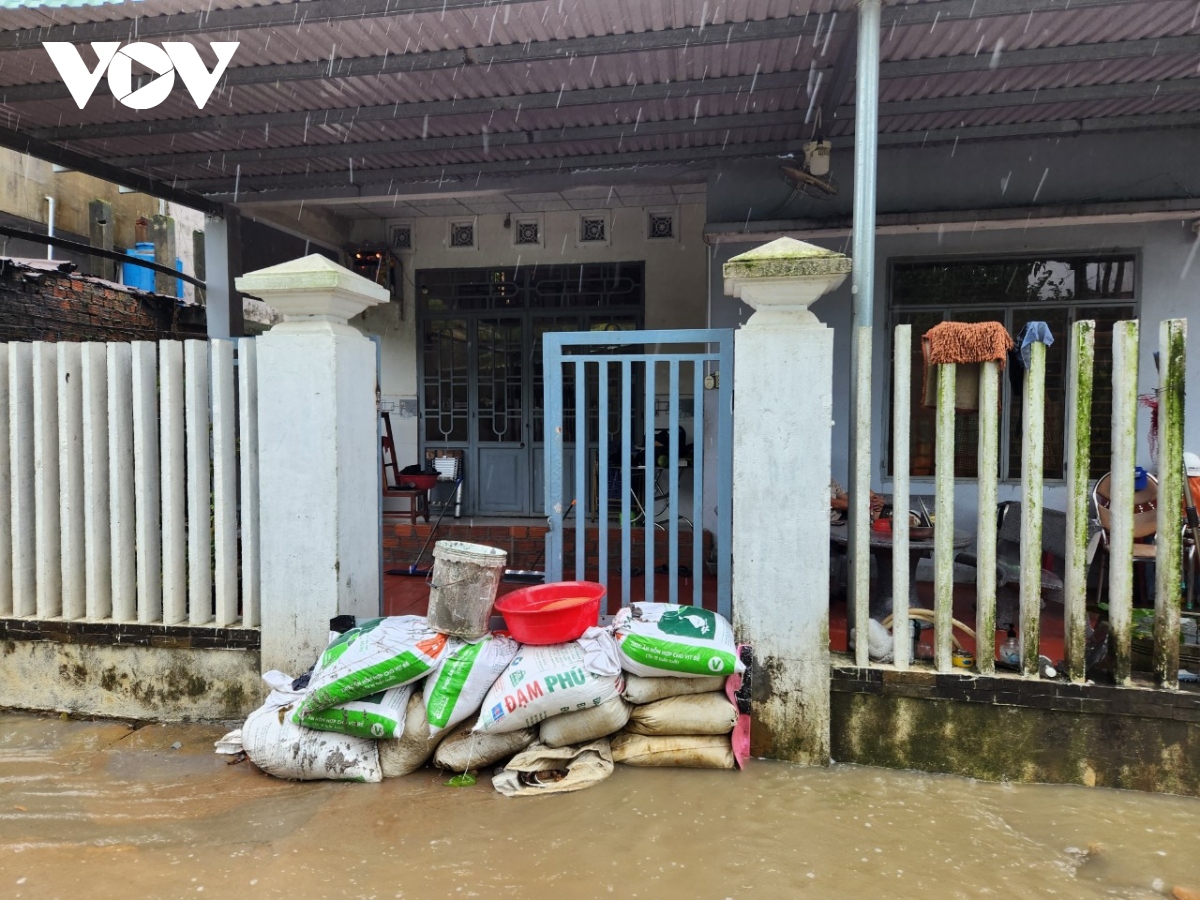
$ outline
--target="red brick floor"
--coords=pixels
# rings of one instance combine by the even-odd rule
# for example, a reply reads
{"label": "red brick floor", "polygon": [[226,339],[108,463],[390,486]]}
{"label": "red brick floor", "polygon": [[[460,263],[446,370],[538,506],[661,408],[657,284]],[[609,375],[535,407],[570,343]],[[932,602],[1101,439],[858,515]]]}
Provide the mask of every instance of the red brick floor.
{"label": "red brick floor", "polygon": [[[429,595],[429,585],[425,577],[384,575],[384,611],[386,615],[422,615],[426,614]],[[619,572],[613,572],[609,575],[607,613],[614,614],[623,604],[621,577]],[[702,583],[702,600],[705,608],[716,610],[716,577],[705,576]],[[664,602],[668,601],[669,583],[667,575],[654,575],[654,600]],[[691,601],[694,584],[692,577],[680,577],[678,587],[681,602],[687,603]],[[636,576],[631,579],[631,593],[633,601],[645,600],[645,576]],[[527,586],[523,584],[502,582],[498,592],[499,596]]]}

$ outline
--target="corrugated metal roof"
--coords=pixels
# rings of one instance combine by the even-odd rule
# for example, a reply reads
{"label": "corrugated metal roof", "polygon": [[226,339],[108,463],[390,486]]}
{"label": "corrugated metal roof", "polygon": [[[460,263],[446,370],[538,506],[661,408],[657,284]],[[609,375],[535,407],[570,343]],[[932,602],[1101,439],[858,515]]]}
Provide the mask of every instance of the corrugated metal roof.
{"label": "corrugated metal roof", "polygon": [[[181,89],[153,110],[131,110],[99,92],[82,111],[61,91],[59,74],[38,46],[0,50],[0,124],[21,134],[43,135],[96,159],[154,158],[134,169],[174,182],[237,183],[247,190],[285,176],[308,176],[322,184],[410,168],[464,167],[577,158],[648,159],[657,152],[687,164],[689,148],[708,166],[713,152],[768,153],[799,145],[815,133],[815,113],[831,84],[841,85],[842,113],[824,128],[832,137],[851,133],[854,53],[843,53],[856,0],[536,0],[501,2],[454,0],[445,8],[405,14],[366,4],[354,18],[324,0],[271,3],[248,0],[144,0],[91,6],[26,5],[0,11],[0,43],[21,30],[66,24],[84,32],[93,23],[113,23],[134,40],[147,23],[209,10],[304,19],[303,24],[225,27],[168,36],[201,47],[216,39],[241,41],[230,70],[234,82],[272,66],[268,81],[220,86],[201,112]],[[1200,109],[1200,4],[1195,0],[1049,0],[1034,6],[997,0],[906,0],[885,6],[880,131],[889,135],[993,126],[1154,115],[1161,121]],[[358,75],[326,74],[351,60],[372,60]],[[637,94],[640,85],[670,85],[670,96]],[[761,120],[711,121],[755,112],[776,115]],[[709,80],[737,79],[734,86],[710,93]],[[128,133],[140,123],[156,123],[161,132]],[[383,65],[411,65],[418,70],[380,72]],[[277,67],[308,63],[305,73]],[[603,99],[577,92],[609,90]],[[505,54],[501,61],[484,62],[493,51]]]}

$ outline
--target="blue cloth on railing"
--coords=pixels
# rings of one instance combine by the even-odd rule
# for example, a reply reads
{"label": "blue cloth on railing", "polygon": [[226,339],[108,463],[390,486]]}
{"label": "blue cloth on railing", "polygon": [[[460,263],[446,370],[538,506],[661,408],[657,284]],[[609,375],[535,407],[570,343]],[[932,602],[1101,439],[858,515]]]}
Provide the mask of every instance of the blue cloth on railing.
{"label": "blue cloth on railing", "polygon": [[1035,342],[1041,342],[1048,347],[1053,344],[1054,338],[1046,322],[1042,321],[1030,321],[1025,324],[1016,341],[1019,347],[1020,360],[1027,370],[1030,364],[1030,345]]}

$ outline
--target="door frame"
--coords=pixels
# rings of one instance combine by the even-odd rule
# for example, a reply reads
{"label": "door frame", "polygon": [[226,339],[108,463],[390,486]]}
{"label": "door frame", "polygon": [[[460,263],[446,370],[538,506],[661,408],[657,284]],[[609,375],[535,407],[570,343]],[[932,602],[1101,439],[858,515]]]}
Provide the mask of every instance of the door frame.
{"label": "door frame", "polygon": [[[544,490],[536,462],[539,451],[545,459],[546,440],[536,440],[535,409],[540,408],[544,418],[544,390],[538,391],[535,384],[535,367],[542,362],[540,351],[536,355],[535,322],[545,318],[573,318],[578,332],[597,320],[628,319],[633,328],[640,329],[645,319],[645,261],[567,263],[518,267],[504,265],[416,269],[417,293],[415,328],[417,379],[419,459],[424,459],[427,449],[464,449],[466,470],[464,504],[466,514],[541,518],[545,516]],[[487,446],[480,439],[478,322],[510,316],[521,319],[522,347],[522,413],[524,482],[520,512],[505,510],[481,510],[480,454]],[[463,321],[466,335],[467,399],[465,440],[430,440],[427,435],[425,328],[430,321]],[[539,287],[547,283],[573,283],[578,273],[580,286],[585,284],[583,272],[588,269],[610,272],[614,282],[625,273],[635,273],[636,303],[535,305]],[[495,295],[503,297],[503,306],[489,295],[490,307],[474,296],[461,308],[450,307],[431,310],[425,305],[424,284],[439,278],[453,284],[503,286]],[[497,273],[512,277],[511,281],[496,280]]]}

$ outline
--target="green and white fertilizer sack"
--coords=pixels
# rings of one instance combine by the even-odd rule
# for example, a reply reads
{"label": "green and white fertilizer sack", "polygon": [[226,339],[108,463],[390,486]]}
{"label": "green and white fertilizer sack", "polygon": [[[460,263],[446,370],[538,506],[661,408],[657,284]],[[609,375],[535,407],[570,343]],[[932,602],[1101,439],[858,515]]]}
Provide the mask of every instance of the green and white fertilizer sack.
{"label": "green and white fertilizer sack", "polygon": [[424,617],[400,616],[369,620],[339,636],[321,655],[309,679],[309,690],[293,719],[297,724],[314,713],[417,681],[429,673],[447,649],[448,637],[431,629]]}
{"label": "green and white fertilizer sack", "polygon": [[551,716],[599,705],[620,693],[623,687],[620,663],[612,636],[604,629],[594,627],[588,629],[578,641],[546,646],[522,645],[519,653],[496,681],[484,699],[475,732],[506,732],[530,727]]}
{"label": "green and white fertilizer sack", "polygon": [[306,712],[300,714],[299,724],[317,730],[337,732],[372,739],[391,739],[399,736],[404,729],[405,713],[410,698],[417,685],[410,683],[324,710],[310,713]]}
{"label": "green and white fertilizer sack", "polygon": [[431,737],[451,728],[478,712],[488,691],[516,656],[521,645],[505,633],[497,632],[472,642],[452,637],[449,647],[426,682],[424,698]]}
{"label": "green and white fertilizer sack", "polygon": [[739,658],[731,627],[726,619],[718,614],[698,607],[656,603],[637,603],[621,609],[614,618],[612,626],[619,649],[622,667],[627,671],[640,676],[653,677],[680,675],[727,676],[744,672],[745,667]]}

